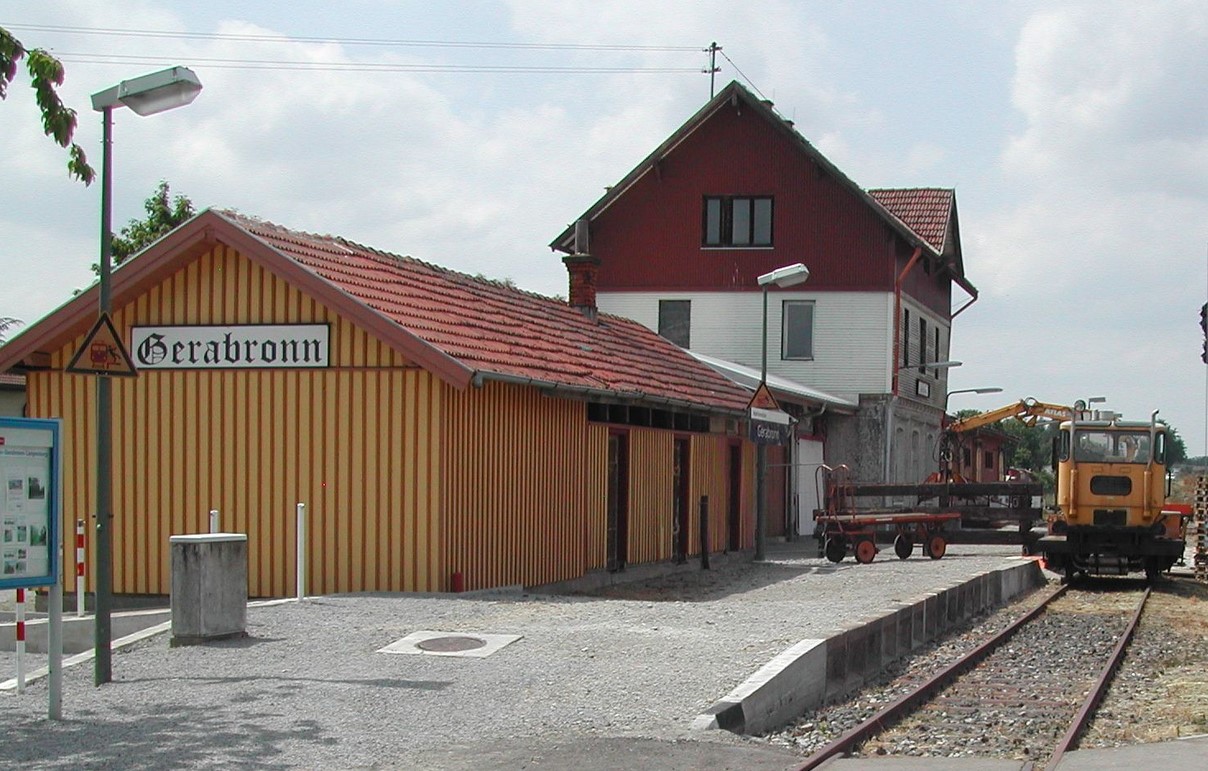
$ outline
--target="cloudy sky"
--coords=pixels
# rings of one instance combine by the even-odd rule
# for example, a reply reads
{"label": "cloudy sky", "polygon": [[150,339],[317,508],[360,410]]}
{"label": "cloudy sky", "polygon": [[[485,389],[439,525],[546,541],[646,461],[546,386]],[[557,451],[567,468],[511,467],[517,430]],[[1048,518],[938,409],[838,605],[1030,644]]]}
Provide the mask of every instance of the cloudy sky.
{"label": "cloudy sky", "polygon": [[[193,67],[206,87],[193,106],[143,119],[125,110],[115,117],[115,228],[142,214],[142,203],[162,178],[198,205],[231,208],[299,229],[340,234],[358,242],[550,294],[565,293],[565,271],[547,243],[709,98],[705,48],[714,40],[722,47],[718,85],[736,78],[764,95],[856,183],[864,187],[950,186],[956,189],[966,270],[982,296],[954,324],[951,389],[1002,386],[1001,395],[953,395],[950,408],[990,409],[1026,396],[1059,403],[1097,395],[1130,419],[1146,419],[1155,408],[1181,432],[1192,455],[1205,454],[1208,395],[1197,314],[1208,293],[1208,7],[1199,0],[992,2],[924,0],[607,2],[571,0],[444,2],[295,0],[289,3],[108,1],[33,3],[0,0],[0,22],[28,47],[46,47],[67,64],[63,98],[81,114],[77,140],[100,167],[100,122],[88,95],[128,78],[178,63]],[[99,185],[88,188],[66,177],[65,154],[45,137],[23,72],[0,108],[0,315],[36,321],[89,282],[99,245]]]}

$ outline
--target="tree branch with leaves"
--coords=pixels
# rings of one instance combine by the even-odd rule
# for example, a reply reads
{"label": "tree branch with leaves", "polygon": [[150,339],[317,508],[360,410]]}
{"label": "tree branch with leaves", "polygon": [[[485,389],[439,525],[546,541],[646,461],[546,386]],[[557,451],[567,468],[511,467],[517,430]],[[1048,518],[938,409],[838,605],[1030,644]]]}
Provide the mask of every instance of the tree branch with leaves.
{"label": "tree branch with leaves", "polygon": [[62,147],[68,149],[68,159],[67,166],[69,175],[89,185],[95,178],[95,172],[88,163],[83,149],[72,141],[77,124],[76,111],[65,106],[57,92],[64,80],[65,72],[61,62],[42,48],[28,50],[7,30],[0,26],[0,100],[7,98],[8,87],[15,79],[20,61],[24,58],[32,86],[35,91],[35,99],[41,113],[44,133]]}

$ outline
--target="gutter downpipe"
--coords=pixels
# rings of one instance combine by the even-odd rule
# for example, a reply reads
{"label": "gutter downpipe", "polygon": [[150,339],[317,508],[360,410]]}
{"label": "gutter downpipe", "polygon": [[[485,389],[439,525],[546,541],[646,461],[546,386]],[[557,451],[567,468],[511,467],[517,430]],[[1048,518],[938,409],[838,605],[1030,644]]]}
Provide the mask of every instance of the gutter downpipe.
{"label": "gutter downpipe", "polygon": [[953,319],[973,304],[979,298],[979,294],[977,288],[967,281],[962,279],[957,279],[956,283],[971,296],[968,302],[963,305],[950,315]]}
{"label": "gutter downpipe", "polygon": [[912,256],[895,281],[894,294],[894,311],[891,364],[892,368],[891,383],[891,395],[887,408],[885,427],[886,434],[884,445],[883,470],[883,481],[887,483],[892,482],[890,467],[895,407],[898,399],[900,368],[905,365],[898,363],[901,349],[901,300],[902,286],[906,276],[917,263],[922,254],[922,246],[917,246]]}

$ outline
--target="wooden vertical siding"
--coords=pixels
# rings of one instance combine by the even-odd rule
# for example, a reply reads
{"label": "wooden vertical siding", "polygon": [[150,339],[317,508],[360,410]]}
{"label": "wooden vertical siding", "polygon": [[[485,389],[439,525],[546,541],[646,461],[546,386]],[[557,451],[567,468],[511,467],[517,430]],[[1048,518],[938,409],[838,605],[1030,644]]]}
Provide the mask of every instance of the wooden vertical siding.
{"label": "wooden vertical siding", "polygon": [[489,382],[483,387],[459,392],[444,386],[443,486],[448,572],[462,574],[466,590],[512,585],[537,585],[572,579],[605,564],[607,427],[587,422],[585,403],[543,396],[536,388]]}
{"label": "wooden vertical siding", "polygon": [[[322,370],[228,370],[144,371],[135,379],[114,380],[114,592],[164,595],[170,591],[169,535],[207,532],[209,509],[220,510],[222,530],[247,533],[249,540],[249,591],[252,596],[292,595],[295,577],[295,504],[308,504],[308,593],[373,590],[424,591],[439,590],[444,573],[439,520],[441,388],[435,379],[368,334],[232,250],[219,246],[114,314],[115,325],[126,341],[132,325],[291,323],[331,324],[330,368]],[[95,419],[94,379],[60,372],[82,336],[52,356],[52,371],[30,374],[30,415],[64,418],[64,533],[74,533],[74,520],[94,511]],[[94,547],[91,525],[86,550],[90,592]]]}
{"label": "wooden vertical siding", "polygon": [[707,435],[693,437],[690,452],[691,475],[690,488],[692,492],[690,496],[691,524],[690,552],[698,554],[702,551],[700,537],[700,505],[702,496],[708,496],[708,551],[715,552],[724,550],[726,544],[727,468],[729,449],[728,438],[724,436]]}
{"label": "wooden vertical siding", "polygon": [[[543,396],[536,388],[496,383],[459,393],[446,386],[443,393],[442,491],[448,574],[461,573],[467,590],[510,585],[536,585],[569,580],[606,567],[606,492],[608,425],[587,422],[584,403]],[[634,564],[664,561],[672,556],[673,447],[675,432],[626,426],[629,439],[628,562]],[[710,496],[710,550],[725,549],[728,440],[725,436],[694,435],[690,436],[690,552],[699,553],[699,496]],[[752,453],[743,453],[743,545],[751,544],[753,519]]]}
{"label": "wooden vertical siding", "polygon": [[672,432],[634,428],[630,431],[629,460],[629,562],[633,564],[653,562],[670,559],[672,555],[672,521],[674,485],[673,468],[674,436]]}
{"label": "wooden vertical siding", "polygon": [[[673,460],[674,432],[635,428],[630,430],[629,539],[629,563],[662,561],[672,558]],[[709,551],[722,551],[726,548],[728,451],[729,440],[725,435],[690,435],[689,460],[689,554],[699,554],[701,550],[699,508],[701,495],[709,496]],[[754,502],[754,453],[744,450],[741,474],[741,537],[743,549],[753,546]]]}

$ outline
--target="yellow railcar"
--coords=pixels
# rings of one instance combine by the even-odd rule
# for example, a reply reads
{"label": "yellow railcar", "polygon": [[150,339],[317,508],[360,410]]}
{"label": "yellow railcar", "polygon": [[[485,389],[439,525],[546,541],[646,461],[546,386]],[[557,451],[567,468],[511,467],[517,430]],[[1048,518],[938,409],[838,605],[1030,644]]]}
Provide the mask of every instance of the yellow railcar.
{"label": "yellow railcar", "polygon": [[1049,568],[1070,578],[1077,574],[1118,575],[1144,571],[1151,580],[1170,567],[1183,555],[1184,541],[1169,535],[1163,510],[1167,491],[1167,425],[1157,420],[1157,410],[1148,422],[1130,422],[1112,419],[1081,419],[1085,413],[1074,412],[1075,418],[1061,422],[1057,445],[1057,513],[1049,522],[1048,534],[1038,542]]}

